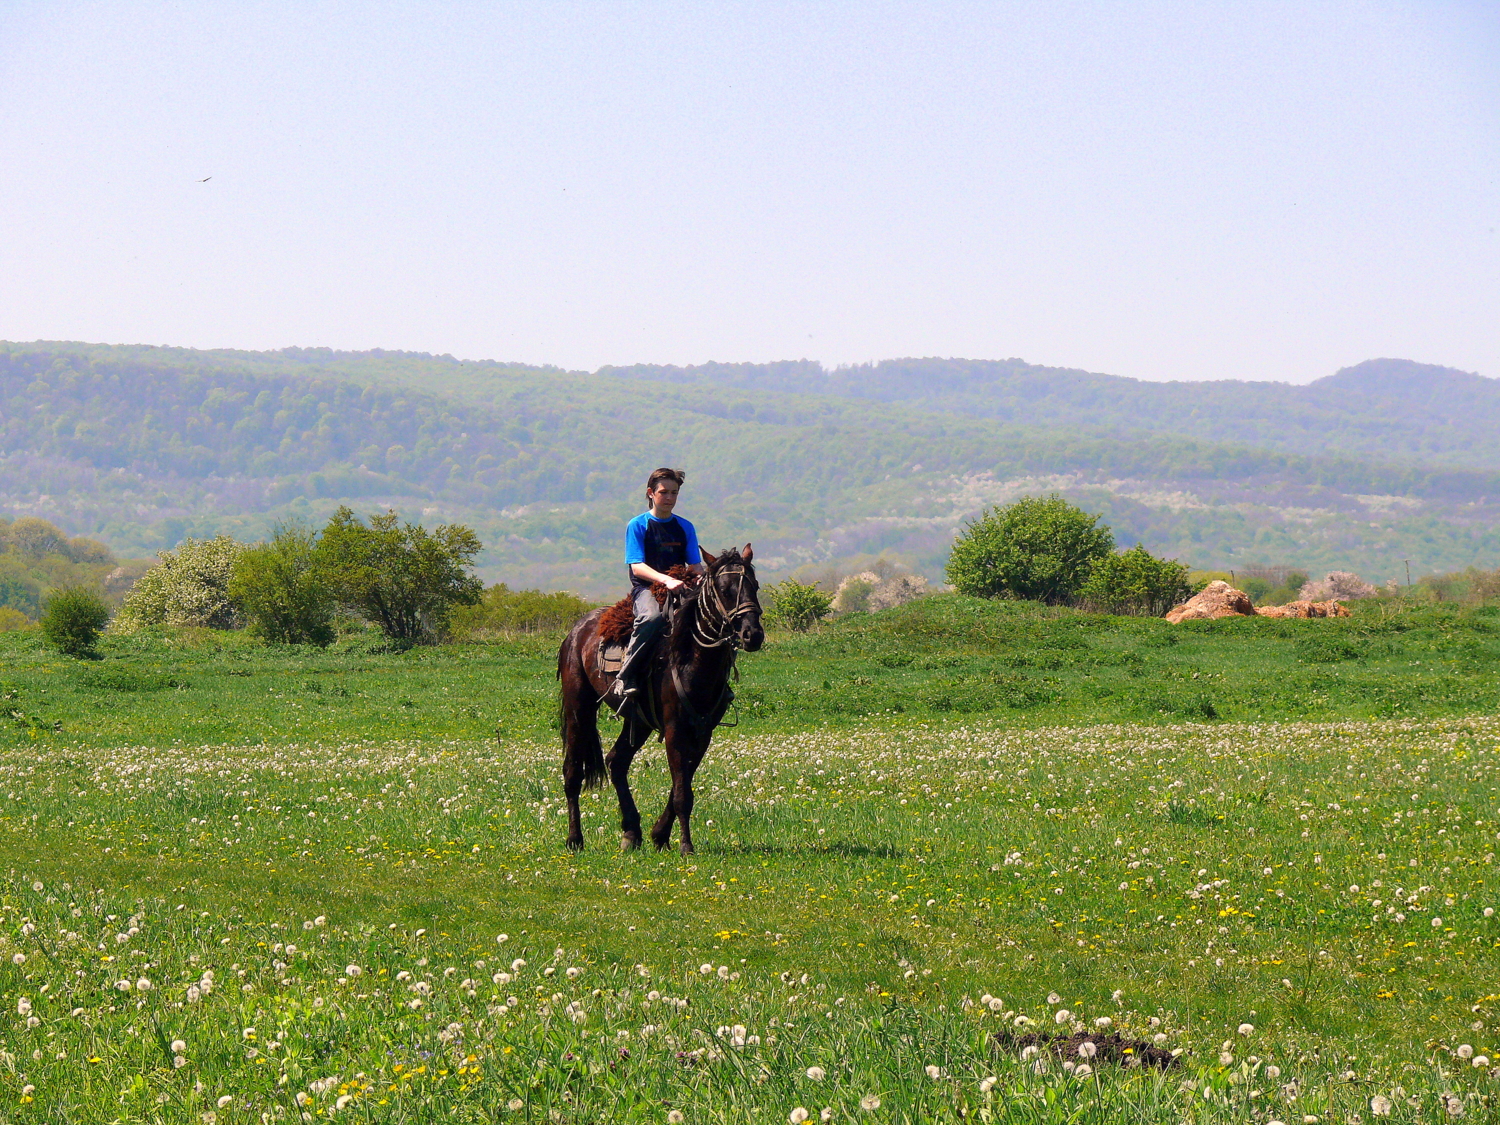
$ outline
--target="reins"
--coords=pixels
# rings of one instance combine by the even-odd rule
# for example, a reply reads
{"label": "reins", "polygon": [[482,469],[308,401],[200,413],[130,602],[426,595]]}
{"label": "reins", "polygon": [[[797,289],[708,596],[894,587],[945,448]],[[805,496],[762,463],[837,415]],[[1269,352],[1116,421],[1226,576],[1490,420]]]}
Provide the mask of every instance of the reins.
{"label": "reins", "polygon": [[[756,608],[754,600],[744,598],[746,571],[742,566],[719,571],[698,587],[695,596],[698,608],[693,627],[693,638],[698,647],[708,650],[731,646],[730,667],[733,673],[739,647],[739,638],[734,624],[741,618],[753,613]],[[694,705],[676,663],[670,663],[670,671],[680,706],[693,726],[712,725],[733,701],[734,695],[726,677],[722,693],[709,714],[700,713]],[[727,608],[714,578],[722,575],[738,575],[733,608]]]}

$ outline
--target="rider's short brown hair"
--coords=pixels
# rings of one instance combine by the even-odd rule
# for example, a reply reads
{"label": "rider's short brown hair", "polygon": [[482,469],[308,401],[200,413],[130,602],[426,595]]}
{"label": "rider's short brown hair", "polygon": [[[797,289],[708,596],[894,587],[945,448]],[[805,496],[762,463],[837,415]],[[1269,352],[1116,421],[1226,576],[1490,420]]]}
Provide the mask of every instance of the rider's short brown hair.
{"label": "rider's short brown hair", "polygon": [[685,479],[685,472],[681,470],[667,467],[660,467],[653,471],[648,478],[647,485],[648,493],[654,490],[661,481],[671,480],[681,487]]}

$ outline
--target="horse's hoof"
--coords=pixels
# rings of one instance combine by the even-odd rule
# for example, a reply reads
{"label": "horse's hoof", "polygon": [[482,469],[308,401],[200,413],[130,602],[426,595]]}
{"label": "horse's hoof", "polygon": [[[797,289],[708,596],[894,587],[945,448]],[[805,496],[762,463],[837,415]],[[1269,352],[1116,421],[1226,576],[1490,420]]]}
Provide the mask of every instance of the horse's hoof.
{"label": "horse's hoof", "polygon": [[663,851],[669,846],[670,840],[669,838],[658,839],[653,836],[652,841],[657,851]]}
{"label": "horse's hoof", "polygon": [[695,850],[690,844],[683,844],[680,848],[681,855],[685,857],[695,855]]}
{"label": "horse's hoof", "polygon": [[572,852],[579,852],[583,850],[585,842],[581,839],[568,839],[567,844],[568,850]]}
{"label": "horse's hoof", "polygon": [[620,845],[622,851],[633,851],[640,848],[642,842],[640,837],[632,834],[623,834]]}

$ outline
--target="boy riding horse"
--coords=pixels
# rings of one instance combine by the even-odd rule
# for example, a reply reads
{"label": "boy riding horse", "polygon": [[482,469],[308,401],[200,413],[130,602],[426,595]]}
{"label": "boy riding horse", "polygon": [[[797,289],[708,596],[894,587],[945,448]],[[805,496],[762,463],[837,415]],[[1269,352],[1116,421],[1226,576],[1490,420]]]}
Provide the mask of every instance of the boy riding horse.
{"label": "boy riding horse", "polygon": [[676,566],[684,566],[695,575],[703,571],[696,533],[691,523],[673,514],[685,473],[662,466],[648,476],[646,498],[650,509],[628,522],[625,535],[625,560],[629,571],[634,618],[631,636],[615,681],[604,701],[622,717],[640,692],[647,655],[666,624],[664,613],[651,589],[657,582],[670,591],[684,584],[667,572]]}

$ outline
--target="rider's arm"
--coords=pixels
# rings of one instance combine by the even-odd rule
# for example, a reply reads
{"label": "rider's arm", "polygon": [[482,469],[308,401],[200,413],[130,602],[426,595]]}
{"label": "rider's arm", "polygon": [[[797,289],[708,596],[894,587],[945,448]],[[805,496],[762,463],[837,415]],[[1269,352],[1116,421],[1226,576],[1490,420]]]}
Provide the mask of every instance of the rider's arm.
{"label": "rider's arm", "polygon": [[660,583],[671,589],[681,584],[680,580],[660,572],[643,562],[638,562],[630,565],[630,571],[634,576],[653,583]]}

